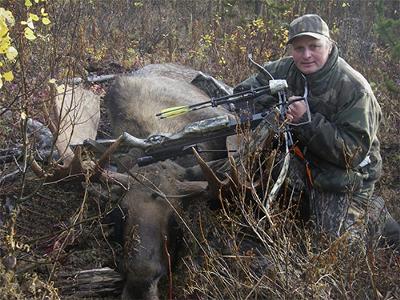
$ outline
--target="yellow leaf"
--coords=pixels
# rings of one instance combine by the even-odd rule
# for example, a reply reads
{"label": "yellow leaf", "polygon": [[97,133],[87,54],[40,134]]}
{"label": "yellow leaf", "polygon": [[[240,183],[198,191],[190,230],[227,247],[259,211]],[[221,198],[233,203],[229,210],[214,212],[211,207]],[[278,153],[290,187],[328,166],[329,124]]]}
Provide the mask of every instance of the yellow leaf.
{"label": "yellow leaf", "polygon": [[60,84],[62,85],[58,85],[57,88],[57,93],[60,94],[64,93],[65,92],[65,88],[64,84]]}
{"label": "yellow leaf", "polygon": [[18,53],[18,51],[12,46],[10,46],[6,52],[6,56],[9,60],[13,60],[17,57]]}
{"label": "yellow leaf", "polygon": [[0,80],[0,88],[2,88],[3,84],[1,77]]}
{"label": "yellow leaf", "polygon": [[29,19],[33,20],[34,21],[38,21],[39,19],[39,17],[35,14],[29,13]]}
{"label": "yellow leaf", "polygon": [[0,17],[3,17],[7,22],[10,26],[14,26],[15,22],[15,20],[12,13],[10,12],[12,11],[6,10],[5,9],[1,7],[0,10]]}
{"label": "yellow leaf", "polygon": [[6,35],[8,31],[8,28],[7,24],[3,21],[5,20],[0,20],[0,37],[2,37]]}
{"label": "yellow leaf", "polygon": [[32,2],[29,0],[25,0],[25,6],[27,7],[31,7],[32,6]]}
{"label": "yellow leaf", "polygon": [[0,42],[0,53],[2,54],[6,53],[11,45],[11,41],[8,35],[6,35]]}
{"label": "yellow leaf", "polygon": [[39,11],[41,11],[41,15],[44,16],[48,16],[48,13],[46,13],[44,8],[40,8],[42,9]]}
{"label": "yellow leaf", "polygon": [[27,25],[30,29],[34,29],[34,25],[32,19],[30,18],[29,17],[27,21]]}
{"label": "yellow leaf", "polygon": [[29,28],[34,29],[34,27],[33,22],[31,18],[27,18],[29,19],[26,21],[21,21],[22,26],[23,25],[27,25]]}
{"label": "yellow leaf", "polygon": [[50,78],[48,82],[52,84],[56,83],[56,79],[52,78],[51,79]]}
{"label": "yellow leaf", "polygon": [[51,22],[47,17],[43,17],[42,19],[42,23],[45,25],[49,25]]}
{"label": "yellow leaf", "polygon": [[36,2],[34,3],[39,3],[39,0],[33,0]]}
{"label": "yellow leaf", "polygon": [[8,71],[7,73],[6,71],[3,75],[3,78],[6,79],[4,80],[9,82],[12,81],[14,79],[14,75],[13,75],[12,71]]}
{"label": "yellow leaf", "polygon": [[26,39],[27,38],[28,40],[32,40],[31,41],[36,39],[36,37],[33,31],[28,27],[26,27],[24,31],[24,35]]}
{"label": "yellow leaf", "polygon": [[25,112],[21,112],[20,116],[22,120],[24,120],[28,117],[27,116]]}

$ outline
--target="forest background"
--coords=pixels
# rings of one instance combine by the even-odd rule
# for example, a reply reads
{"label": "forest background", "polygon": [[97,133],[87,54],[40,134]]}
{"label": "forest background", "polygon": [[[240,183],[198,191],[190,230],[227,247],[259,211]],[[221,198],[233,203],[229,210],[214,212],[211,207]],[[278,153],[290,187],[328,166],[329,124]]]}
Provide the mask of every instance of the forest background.
{"label": "forest background", "polygon": [[[86,78],[91,74],[104,74],[134,71],[148,64],[171,62],[182,64],[212,75],[232,86],[254,73],[254,69],[248,64],[247,53],[252,53],[255,60],[260,63],[280,58],[286,53],[287,29],[291,19],[306,13],[317,13],[329,24],[333,38],[339,46],[340,55],[367,78],[383,110],[383,118],[379,134],[382,150],[384,174],[377,186],[377,193],[383,197],[394,217],[399,220],[400,145],[399,141],[400,119],[398,100],[400,89],[400,0],[380,0],[376,1],[358,0],[349,1],[339,0],[207,0],[200,1],[182,0],[149,0],[145,1],[123,0],[104,1],[54,0],[1,0],[0,5],[0,32],[2,39],[0,45],[0,150],[19,143],[25,138],[21,125],[28,116],[42,121],[40,106],[48,81],[66,82],[74,77]],[[309,269],[308,277],[286,279],[273,296],[277,298],[318,296],[330,291],[339,298],[375,297],[380,298],[400,297],[398,273],[399,269],[399,258],[386,251],[375,250],[356,257],[344,256],[336,249],[328,248],[329,263],[324,255],[307,259],[303,262]],[[30,188],[23,175],[18,184],[0,181],[0,194],[2,207],[1,256],[11,252],[18,257],[25,253],[15,245],[16,241],[31,248],[31,259],[45,259],[28,242],[24,228],[23,214],[15,214],[10,224],[4,212],[8,199],[15,198],[17,204],[13,208],[34,201],[38,191]],[[53,257],[51,271],[34,268],[14,273],[0,264],[0,277],[4,287],[0,297],[41,297],[45,295],[57,298],[59,291],[52,286],[54,272],[63,264]],[[251,292],[244,282],[235,283],[219,282],[218,292],[210,287],[212,280],[198,280],[193,272],[187,284],[182,283],[182,293],[201,291],[214,298],[227,295],[222,292],[236,287],[238,300]],[[106,87],[93,84],[92,89],[102,93]],[[0,170],[0,177],[8,173],[4,165]],[[258,281],[259,287],[263,285],[263,281]],[[11,118],[5,117],[11,111]],[[20,282],[29,282],[25,286]],[[29,168],[21,168],[27,172]]]}

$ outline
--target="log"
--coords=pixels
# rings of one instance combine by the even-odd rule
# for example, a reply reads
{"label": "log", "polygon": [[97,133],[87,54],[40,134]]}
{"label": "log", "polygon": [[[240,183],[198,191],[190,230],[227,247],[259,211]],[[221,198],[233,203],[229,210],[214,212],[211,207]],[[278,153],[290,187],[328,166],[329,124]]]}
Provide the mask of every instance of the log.
{"label": "log", "polygon": [[59,289],[61,296],[74,296],[74,298],[108,296],[117,296],[121,294],[122,290],[123,278],[117,271],[107,267],[105,268],[85,270],[74,272],[62,272],[58,273],[55,283],[55,287]]}

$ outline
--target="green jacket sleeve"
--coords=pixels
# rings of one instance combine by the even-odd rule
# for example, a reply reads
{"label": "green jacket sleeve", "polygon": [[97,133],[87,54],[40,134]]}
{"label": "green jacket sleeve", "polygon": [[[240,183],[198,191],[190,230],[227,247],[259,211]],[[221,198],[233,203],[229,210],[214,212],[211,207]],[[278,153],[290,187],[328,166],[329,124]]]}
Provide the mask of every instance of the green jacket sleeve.
{"label": "green jacket sleeve", "polygon": [[353,99],[350,101],[346,101],[346,105],[339,108],[337,113],[331,116],[329,121],[323,114],[317,112],[312,114],[312,123],[292,128],[300,142],[307,146],[307,151],[311,151],[317,158],[324,160],[343,169],[355,168],[363,161],[368,154],[377,132],[381,116],[380,109],[373,95],[367,91],[363,91],[358,95],[352,95]]}

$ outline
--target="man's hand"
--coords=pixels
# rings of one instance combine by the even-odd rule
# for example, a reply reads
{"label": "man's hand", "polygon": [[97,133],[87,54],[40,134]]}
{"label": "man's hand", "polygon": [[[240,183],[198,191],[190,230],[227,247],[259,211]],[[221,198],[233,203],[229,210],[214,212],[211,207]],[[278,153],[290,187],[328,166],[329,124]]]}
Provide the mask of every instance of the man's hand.
{"label": "man's hand", "polygon": [[[286,116],[289,122],[294,123],[298,123],[301,118],[307,110],[306,104],[304,100],[299,100],[301,101],[296,101],[290,104],[288,107]],[[290,101],[303,97],[297,96],[293,96],[288,99]]]}

